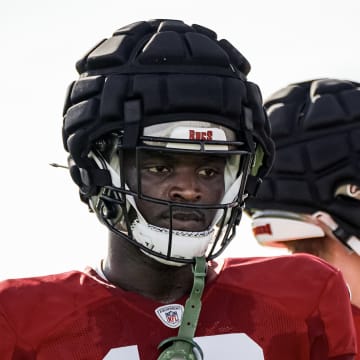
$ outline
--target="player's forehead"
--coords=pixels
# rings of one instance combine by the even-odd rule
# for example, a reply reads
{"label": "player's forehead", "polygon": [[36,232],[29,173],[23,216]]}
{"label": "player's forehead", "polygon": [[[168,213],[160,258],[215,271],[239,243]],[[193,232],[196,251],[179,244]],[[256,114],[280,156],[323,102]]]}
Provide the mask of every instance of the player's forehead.
{"label": "player's forehead", "polygon": [[[180,150],[178,151],[163,151],[147,149],[148,150],[139,152],[138,151],[139,163],[164,162],[174,164],[180,163],[183,164],[192,164],[213,165],[217,164],[220,165],[224,165],[228,159],[230,155],[222,154],[216,154],[198,153],[184,152]],[[130,155],[135,159],[135,154]]]}

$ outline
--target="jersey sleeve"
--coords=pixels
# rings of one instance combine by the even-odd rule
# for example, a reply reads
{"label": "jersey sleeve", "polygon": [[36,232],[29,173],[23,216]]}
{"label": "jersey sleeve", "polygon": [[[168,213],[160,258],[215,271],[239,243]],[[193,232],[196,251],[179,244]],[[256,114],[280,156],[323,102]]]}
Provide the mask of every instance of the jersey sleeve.
{"label": "jersey sleeve", "polygon": [[[355,358],[356,341],[354,323],[353,325],[352,314],[349,291],[345,283],[342,275],[339,271],[335,271],[329,279],[320,297],[317,311],[322,324],[317,324],[315,320],[309,319],[309,333],[312,346],[311,353],[312,360],[325,358],[320,354],[322,346],[325,342],[328,349],[328,359],[337,360],[346,360]],[[326,339],[320,339],[325,335],[321,335],[321,333],[325,334]]]}

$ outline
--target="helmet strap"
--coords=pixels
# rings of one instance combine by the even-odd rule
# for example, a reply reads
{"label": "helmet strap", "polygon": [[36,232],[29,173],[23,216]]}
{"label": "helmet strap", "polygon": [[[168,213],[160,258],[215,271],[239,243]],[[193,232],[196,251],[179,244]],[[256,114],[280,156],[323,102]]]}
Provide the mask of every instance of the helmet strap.
{"label": "helmet strap", "polygon": [[342,227],[328,214],[325,212],[319,211],[312,215],[330,228],[334,236],[347,248],[351,251],[353,251],[359,255],[360,255],[360,239],[353,235],[348,232]]}
{"label": "helmet strap", "polygon": [[207,265],[205,257],[195,257],[196,262],[193,268],[194,280],[193,286],[190,295],[185,304],[183,318],[179,329],[178,336],[169,338],[164,340],[159,344],[158,349],[165,348],[158,358],[158,360],[203,360],[203,354],[201,348],[193,339],[197,325],[201,307],[201,297],[204,289],[207,267]]}
{"label": "helmet strap", "polygon": [[259,144],[256,148],[253,163],[251,169],[251,175],[254,176],[258,175],[259,170],[263,164],[265,154],[263,149]]}

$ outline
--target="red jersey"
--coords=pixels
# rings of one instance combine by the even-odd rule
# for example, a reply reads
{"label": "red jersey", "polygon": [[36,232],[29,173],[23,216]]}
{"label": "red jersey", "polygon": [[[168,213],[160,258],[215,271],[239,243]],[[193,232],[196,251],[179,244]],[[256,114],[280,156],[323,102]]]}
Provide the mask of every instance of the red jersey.
{"label": "red jersey", "polygon": [[352,309],[355,327],[356,332],[357,336],[357,346],[358,352],[356,358],[356,360],[360,360],[360,308],[355,306],[356,305],[352,305]]}
{"label": "red jersey", "polygon": [[[354,358],[355,346],[354,330],[348,291],[339,271],[317,258],[302,254],[272,258],[225,259],[222,270],[215,280],[206,285],[202,299],[202,308],[194,339],[202,348],[206,360],[232,359],[247,360],[320,360],[325,359],[348,360]],[[116,287],[104,280],[92,268],[84,272],[75,271],[49,276],[10,280],[0,283],[0,360],[145,360],[155,360],[159,357],[158,344],[164,339],[177,335],[178,329],[174,327],[179,321],[187,295],[168,306]]]}

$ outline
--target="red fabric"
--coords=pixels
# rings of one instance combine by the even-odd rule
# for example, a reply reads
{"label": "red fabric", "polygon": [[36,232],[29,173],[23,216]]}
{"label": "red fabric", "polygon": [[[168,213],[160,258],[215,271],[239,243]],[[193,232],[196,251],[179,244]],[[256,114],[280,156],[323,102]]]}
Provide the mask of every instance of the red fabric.
{"label": "red fabric", "polygon": [[[355,342],[348,292],[340,272],[318,259],[307,255],[292,255],[274,258],[228,259],[225,263],[221,275],[206,287],[203,297],[203,304],[196,333],[197,337],[227,334],[243,333],[247,335],[246,345],[252,339],[262,348],[265,360],[315,360],[328,359],[349,360],[354,352]],[[85,273],[77,271],[35,278],[8,280],[0,283],[0,359],[5,360],[63,360],[102,360],[112,348],[131,347],[137,355],[116,358],[127,360],[156,360],[159,354],[156,346],[164,339],[176,335],[178,330],[166,327],[156,316],[154,310],[161,304],[115,287],[100,279],[93,270],[89,269]],[[235,342],[229,346],[242,351],[239,344]],[[175,303],[184,304],[186,296]],[[239,355],[239,360],[245,358]]]}
{"label": "red fabric", "polygon": [[356,360],[360,360],[360,308],[355,306],[356,305],[352,305],[352,309],[354,321],[357,337],[357,353]]}

